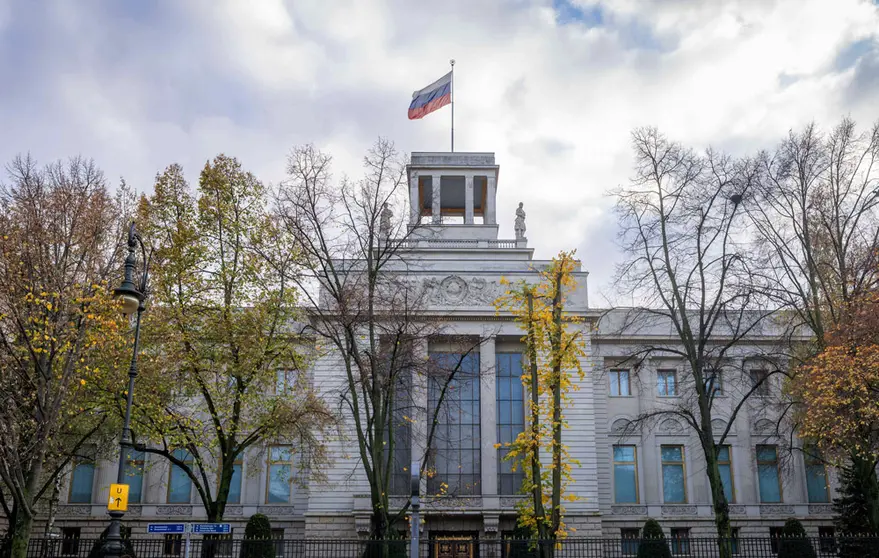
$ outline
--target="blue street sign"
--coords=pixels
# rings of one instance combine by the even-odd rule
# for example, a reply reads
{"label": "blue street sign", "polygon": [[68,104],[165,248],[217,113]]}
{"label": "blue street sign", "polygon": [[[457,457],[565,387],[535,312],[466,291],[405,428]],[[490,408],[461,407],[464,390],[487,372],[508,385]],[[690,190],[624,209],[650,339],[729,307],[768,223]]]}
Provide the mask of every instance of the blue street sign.
{"label": "blue street sign", "polygon": [[207,523],[205,524],[193,524],[193,533],[204,534],[227,534],[231,532],[231,528],[230,524],[224,523]]}
{"label": "blue street sign", "polygon": [[176,534],[185,532],[185,524],[181,523],[175,524],[165,523],[167,524],[148,524],[148,533],[172,533]]}

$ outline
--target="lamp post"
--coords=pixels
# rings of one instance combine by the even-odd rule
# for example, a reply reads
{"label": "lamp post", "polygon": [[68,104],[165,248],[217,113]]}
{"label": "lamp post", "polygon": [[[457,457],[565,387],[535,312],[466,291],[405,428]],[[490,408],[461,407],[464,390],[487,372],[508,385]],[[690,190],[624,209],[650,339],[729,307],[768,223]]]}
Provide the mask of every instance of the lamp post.
{"label": "lamp post", "polygon": [[[124,266],[124,278],[122,284],[114,290],[114,295],[122,300],[122,311],[128,317],[136,312],[133,349],[128,376],[128,385],[124,420],[120,443],[120,452],[116,483],[125,485],[125,469],[127,449],[133,446],[130,428],[131,411],[135,379],[137,375],[137,364],[141,318],[147,296],[149,261],[143,242],[132,221],[128,234],[128,254]],[[124,555],[126,551],[121,532],[121,521],[124,511],[107,511],[111,519],[107,535],[101,554],[106,557],[119,557]],[[139,247],[141,252],[143,269],[140,275],[136,275],[137,253]]]}

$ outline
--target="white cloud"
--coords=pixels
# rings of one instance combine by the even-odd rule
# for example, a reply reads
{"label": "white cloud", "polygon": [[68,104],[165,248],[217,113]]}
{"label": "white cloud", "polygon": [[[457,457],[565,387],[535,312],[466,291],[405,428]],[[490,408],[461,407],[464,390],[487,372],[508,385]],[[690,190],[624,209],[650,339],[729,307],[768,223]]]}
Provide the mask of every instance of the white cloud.
{"label": "white cloud", "polygon": [[[19,79],[0,93],[0,119],[6,132],[0,138],[0,160],[29,149],[42,160],[79,153],[95,157],[112,178],[123,174],[131,184],[148,189],[155,173],[174,161],[182,162],[193,182],[205,160],[222,151],[236,156],[268,182],[282,179],[286,153],[294,144],[311,142],[334,151],[337,173],[359,174],[361,156],[377,135],[391,137],[403,151],[448,149],[449,109],[412,123],[405,118],[410,94],[447,71],[449,58],[456,58],[456,149],[495,152],[502,168],[499,189],[500,234],[511,236],[515,204],[525,202],[530,241],[541,258],[559,250],[577,247],[591,276],[593,300],[612,272],[613,218],[604,192],[626,182],[630,172],[629,132],[634,126],[656,124],[672,137],[695,146],[729,146],[742,152],[773,144],[788,129],[815,120],[826,126],[848,113],[865,125],[879,116],[868,94],[852,94],[852,87],[879,87],[877,63],[837,69],[837,56],[855,41],[878,36],[879,6],[867,0],[751,0],[712,2],[628,0],[573,2],[585,11],[600,10],[601,24],[558,19],[551,0],[454,0],[430,6],[403,0],[297,0],[157,2],[138,12],[108,11],[105,3],[82,3],[72,15],[63,2],[0,1],[0,70]],[[876,43],[870,59],[879,60]]]}

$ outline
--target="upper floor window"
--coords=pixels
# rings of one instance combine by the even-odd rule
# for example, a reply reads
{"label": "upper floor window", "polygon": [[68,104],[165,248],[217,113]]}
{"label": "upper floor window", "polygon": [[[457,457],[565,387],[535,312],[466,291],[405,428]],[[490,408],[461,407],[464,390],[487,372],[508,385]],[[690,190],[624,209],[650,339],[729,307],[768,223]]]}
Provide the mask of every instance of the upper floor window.
{"label": "upper floor window", "polygon": [[[411,445],[411,434],[412,430],[411,417],[413,404],[411,394],[412,375],[410,370],[408,368],[395,370],[395,384],[393,399],[394,408],[386,431],[393,434],[393,449],[390,493],[396,495],[409,495],[411,488],[411,473],[410,469],[412,460]],[[390,445],[391,439],[389,435],[386,439]]]}
{"label": "upper floor window", "polygon": [[635,445],[613,445],[613,464],[614,498],[615,503],[638,503],[639,499],[638,488],[637,463],[637,450]]}
{"label": "upper floor window", "polygon": [[506,445],[515,441],[524,428],[524,391],[522,383],[522,355],[518,353],[497,353],[496,359],[497,442],[502,445],[497,449],[498,485],[498,493],[502,495],[511,495],[518,494],[524,478],[524,473],[521,466],[513,472],[513,463],[505,458],[510,450]]}
{"label": "upper floor window", "polygon": [[[428,459],[428,466],[433,474],[428,477],[428,492],[432,494],[481,495],[480,384],[479,380],[480,354],[472,352],[467,354],[453,353],[430,353],[430,359],[439,372],[428,377],[428,416],[432,416],[440,401],[440,396],[446,386],[441,408],[436,414],[436,425]],[[453,371],[455,375],[450,381],[448,374]]]}
{"label": "upper floor window", "polygon": [[[187,472],[176,464],[172,464],[170,468],[169,477],[167,503],[190,503],[191,496],[192,482]],[[190,452],[184,449],[178,449],[173,452],[174,457],[182,462],[187,466],[192,468],[193,458]]]}
{"label": "upper floor window", "polygon": [[295,387],[297,374],[297,370],[283,369],[278,369],[276,372],[276,379],[274,387],[274,394],[279,395],[286,395],[292,392]]}
{"label": "upper floor window", "polygon": [[292,495],[293,463],[292,449],[288,446],[271,446],[269,449],[269,457],[267,465],[267,488],[266,503],[289,503]]}
{"label": "upper floor window", "polygon": [[141,503],[142,498],[143,480],[145,461],[145,454],[141,451],[137,451],[132,448],[127,448],[123,450],[126,456],[124,475],[125,475],[125,481],[129,486],[129,503]]}
{"label": "upper floor window", "polygon": [[663,498],[665,503],[687,503],[687,494],[685,482],[686,476],[685,472],[684,451],[684,447],[680,445],[662,445],[661,449]]}
{"label": "upper floor window", "polygon": [[657,370],[657,395],[665,397],[670,397],[678,395],[677,375],[676,370],[668,369],[670,370]]}
{"label": "upper floor window", "polygon": [[749,371],[749,373],[751,388],[754,389],[754,395],[761,396],[768,396],[770,393],[769,372],[761,369],[754,369]]}
{"label": "upper floor window", "polygon": [[[233,463],[232,476],[230,481],[229,490],[227,498],[227,503],[234,504],[239,504],[241,500],[242,477],[243,461],[240,455]],[[222,465],[220,462],[218,469],[218,485],[221,480],[222,470]]]}
{"label": "upper floor window", "polygon": [[703,385],[704,383],[706,393],[710,396],[717,396],[723,394],[723,380],[721,370],[714,368],[709,368],[707,367],[703,369]]}
{"label": "upper floor window", "polygon": [[612,370],[609,372],[610,392],[610,396],[631,396],[630,381],[630,374],[628,370]]}
{"label": "upper floor window", "polygon": [[758,445],[756,448],[759,490],[761,503],[778,503],[782,501],[782,496],[778,465],[778,457],[777,446],[773,445]]}
{"label": "upper floor window", "polygon": [[808,445],[803,447],[808,498],[809,503],[826,503],[830,501],[826,469],[824,461],[818,449],[812,445]]}
{"label": "upper floor window", "polygon": [[731,448],[727,445],[722,445],[717,450],[718,467],[723,487],[725,497],[728,503],[735,503],[735,497],[731,452]]}
{"label": "upper floor window", "polygon": [[73,468],[68,503],[91,503],[92,497],[95,468],[94,462],[90,460],[77,460],[74,464]]}

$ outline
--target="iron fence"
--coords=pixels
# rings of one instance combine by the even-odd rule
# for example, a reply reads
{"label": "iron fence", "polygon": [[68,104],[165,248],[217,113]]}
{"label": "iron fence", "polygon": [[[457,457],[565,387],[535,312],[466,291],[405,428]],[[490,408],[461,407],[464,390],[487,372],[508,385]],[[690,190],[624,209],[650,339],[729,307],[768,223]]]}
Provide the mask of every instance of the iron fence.
{"label": "iron fence", "polygon": [[[735,558],[776,558],[781,550],[792,550],[794,556],[810,556],[807,546],[820,558],[879,558],[879,537],[835,538],[737,538],[724,541],[716,538],[686,538],[651,540],[640,539],[570,538],[561,542],[503,539],[428,539],[420,541],[419,558],[635,558],[641,545],[666,544],[673,556],[692,558],[715,558],[720,556],[719,544],[727,543]],[[163,538],[136,538],[126,542],[132,558],[409,558],[409,540],[278,539],[262,541],[222,538],[193,538],[187,543],[185,536],[168,535]],[[76,538],[31,539],[26,558],[100,558],[101,540]],[[1,551],[0,558],[7,558]]]}

